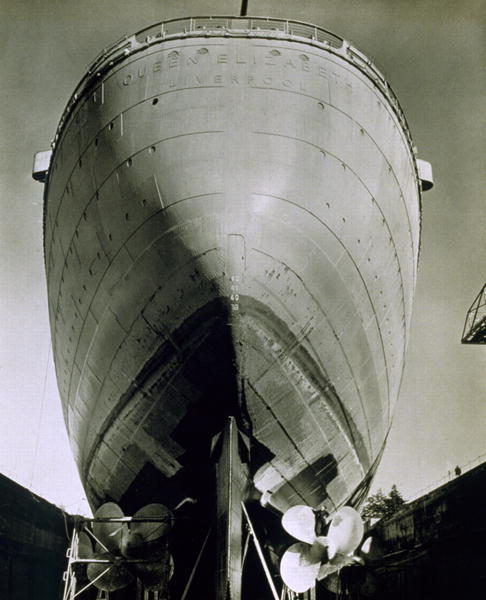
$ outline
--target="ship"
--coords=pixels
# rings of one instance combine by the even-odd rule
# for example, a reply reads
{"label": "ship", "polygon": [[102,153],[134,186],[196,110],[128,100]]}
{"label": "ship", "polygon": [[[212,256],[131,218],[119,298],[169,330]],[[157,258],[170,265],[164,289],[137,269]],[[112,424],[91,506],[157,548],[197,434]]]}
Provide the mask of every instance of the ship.
{"label": "ship", "polygon": [[[53,351],[66,428],[89,502],[100,518],[108,529],[134,515],[151,516],[143,507],[164,506],[172,521],[165,591],[153,591],[154,597],[234,599],[256,597],[253,586],[267,586],[270,599],[282,585],[276,564],[291,540],[279,520],[291,508],[306,506],[316,515],[333,515],[345,505],[358,508],[365,498],[385,446],[400,385],[409,334],[420,244],[421,192],[433,186],[430,164],[417,158],[405,116],[389,83],[368,57],[341,37],[315,25],[278,18],[217,16],[167,20],[120,40],[100,53],[70,98],[49,151],[36,154],[33,177],[44,183],[44,250]],[[253,553],[247,551],[250,533],[256,544]]]}

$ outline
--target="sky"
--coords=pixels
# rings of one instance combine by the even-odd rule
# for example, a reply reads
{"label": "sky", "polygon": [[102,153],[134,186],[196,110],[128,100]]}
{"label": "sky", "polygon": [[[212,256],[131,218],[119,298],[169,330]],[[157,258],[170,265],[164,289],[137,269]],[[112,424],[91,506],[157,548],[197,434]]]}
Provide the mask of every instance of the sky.
{"label": "sky", "polygon": [[[486,453],[486,348],[459,344],[466,312],[485,281],[486,217],[484,196],[486,168],[486,4],[479,0],[346,0],[249,1],[249,14],[280,17],[311,22],[337,33],[366,53],[382,69],[398,96],[407,117],[419,157],[432,162],[436,186],[423,197],[422,242],[411,334],[402,388],[386,450],[371,491],[382,488],[386,493],[394,483],[407,499],[442,480],[457,465],[464,466]],[[129,0],[0,0],[0,315],[2,326],[0,341],[0,472],[72,513],[89,513],[65,432],[51,354],[42,240],[42,185],[30,179],[34,152],[48,149],[66,102],[89,64],[102,49],[123,35],[166,19],[207,14],[238,14],[240,1]]]}

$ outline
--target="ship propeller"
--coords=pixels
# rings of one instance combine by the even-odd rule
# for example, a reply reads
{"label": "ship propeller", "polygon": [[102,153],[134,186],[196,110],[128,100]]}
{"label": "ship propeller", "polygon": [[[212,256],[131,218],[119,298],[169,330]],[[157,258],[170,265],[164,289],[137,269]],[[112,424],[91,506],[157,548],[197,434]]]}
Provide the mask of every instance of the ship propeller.
{"label": "ship propeller", "polygon": [[314,512],[310,506],[299,505],[291,508],[283,515],[282,524],[287,532],[300,541],[288,548],[281,559],[280,568],[282,579],[289,589],[296,593],[302,593],[313,587],[316,579],[323,579],[347,565],[361,563],[362,559],[354,554],[362,539],[364,528],[360,515],[352,508],[348,506],[342,507],[332,516],[326,536],[317,536],[315,532],[316,528],[316,521]]}
{"label": "ship propeller", "polygon": [[86,571],[88,580],[101,590],[112,591],[125,587],[136,577],[140,579],[145,588],[151,590],[160,589],[164,582],[169,580],[173,572],[173,561],[168,551],[168,537],[172,521],[172,512],[161,504],[151,504],[144,507],[135,514],[131,521],[104,521],[104,519],[123,519],[125,515],[119,505],[109,502],[99,507],[94,516],[93,531],[94,546],[86,532],[79,533],[78,557],[93,560],[89,562]]}
{"label": "ship propeller", "polygon": [[[172,515],[168,508],[160,504],[149,504],[138,511],[134,516],[134,521],[131,526],[128,535],[123,539],[122,554],[128,558],[151,560],[147,563],[135,563],[132,567],[134,572],[144,585],[146,589],[157,589],[167,573],[169,580],[173,572],[173,561],[167,550],[167,537],[170,530]],[[163,519],[163,521],[140,521],[136,519]]]}

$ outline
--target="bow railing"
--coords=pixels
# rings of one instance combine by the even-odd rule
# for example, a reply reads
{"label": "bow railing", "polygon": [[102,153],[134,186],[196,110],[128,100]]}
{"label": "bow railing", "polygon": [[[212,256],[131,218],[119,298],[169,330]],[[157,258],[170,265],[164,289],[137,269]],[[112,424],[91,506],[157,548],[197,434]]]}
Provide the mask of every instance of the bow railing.
{"label": "bow railing", "polygon": [[261,17],[198,16],[164,21],[143,29],[130,36],[125,36],[103,50],[90,65],[71,97],[61,118],[52,147],[54,148],[66,122],[75,105],[86,89],[103,76],[113,65],[134,53],[164,41],[186,37],[212,37],[216,36],[235,37],[249,37],[269,39],[289,39],[303,42],[323,48],[332,53],[339,55],[353,64],[371,79],[386,97],[399,119],[412,151],[413,146],[408,124],[394,92],[382,73],[368,57],[342,38],[324,28],[304,22],[285,19]]}

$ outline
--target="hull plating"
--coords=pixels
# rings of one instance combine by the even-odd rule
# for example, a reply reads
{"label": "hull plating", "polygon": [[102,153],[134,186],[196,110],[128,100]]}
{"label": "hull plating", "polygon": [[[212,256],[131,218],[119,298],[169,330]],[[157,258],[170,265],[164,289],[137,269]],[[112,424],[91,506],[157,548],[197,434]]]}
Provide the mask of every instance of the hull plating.
{"label": "hull plating", "polygon": [[234,414],[252,441],[250,457],[254,485],[267,501],[282,510],[298,502],[332,510],[365,487],[383,446],[400,384],[414,289],[419,241],[419,197],[414,159],[403,126],[385,96],[364,73],[334,52],[292,40],[217,37],[177,39],[151,46],[114,65],[78,102],[57,142],[46,191],[46,257],[51,323],[58,380],[71,442],[92,505],[111,498],[133,508],[159,499],[171,507],[186,495],[197,494],[198,476],[210,453],[211,436],[220,431],[226,415]]}

